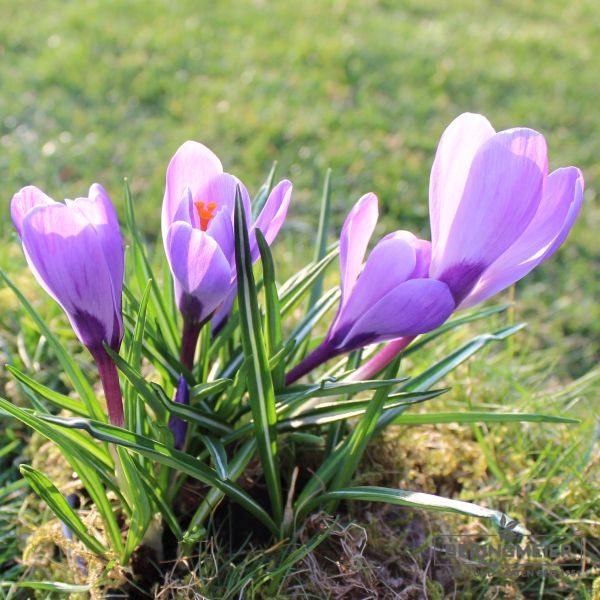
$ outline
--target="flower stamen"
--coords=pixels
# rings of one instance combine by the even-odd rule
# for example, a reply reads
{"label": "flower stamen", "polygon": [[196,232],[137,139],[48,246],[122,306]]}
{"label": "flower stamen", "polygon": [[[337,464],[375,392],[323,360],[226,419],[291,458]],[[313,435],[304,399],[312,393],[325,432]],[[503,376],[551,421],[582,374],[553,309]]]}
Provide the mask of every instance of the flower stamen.
{"label": "flower stamen", "polygon": [[206,203],[202,201],[193,202],[197,210],[200,220],[200,228],[202,231],[206,231],[211,220],[214,216],[214,212],[217,207],[217,203],[211,202]]}

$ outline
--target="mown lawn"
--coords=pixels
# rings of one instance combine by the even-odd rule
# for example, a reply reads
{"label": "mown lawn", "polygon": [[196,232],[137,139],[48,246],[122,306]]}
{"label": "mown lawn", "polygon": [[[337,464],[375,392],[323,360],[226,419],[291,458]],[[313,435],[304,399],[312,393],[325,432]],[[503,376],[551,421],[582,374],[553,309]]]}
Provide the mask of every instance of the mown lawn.
{"label": "mown lawn", "polygon": [[[335,227],[354,200],[368,190],[379,194],[384,215],[379,232],[405,227],[427,237],[427,185],[435,146],[446,124],[462,111],[483,112],[498,129],[524,124],[544,132],[549,143],[551,168],[575,163],[586,177],[586,204],[567,245],[548,263],[518,286],[513,318],[530,324],[511,344],[496,346],[447,381],[455,386],[451,405],[514,405],[514,409],[572,414],[583,420],[581,427],[497,427],[490,431],[435,429],[449,449],[466,435],[484,459],[483,471],[463,475],[462,498],[479,501],[498,495],[504,508],[543,528],[598,540],[598,408],[600,340],[600,207],[598,203],[600,140],[600,13],[595,0],[474,2],[466,0],[348,1],[306,0],[302,2],[117,1],[3,0],[0,9],[0,180],[5,218],[1,220],[0,266],[21,281],[32,298],[37,294],[13,236],[7,207],[12,195],[21,186],[32,182],[58,199],[82,195],[93,180],[104,184],[122,210],[122,178],[130,179],[141,223],[150,240],[157,236],[166,163],[184,139],[198,139],[216,151],[226,167],[255,192],[276,159],[280,176],[292,179],[297,190],[287,227],[292,233],[278,245],[280,267],[299,259],[314,238],[321,184],[327,167],[333,168]],[[7,290],[0,290],[0,330],[3,358],[23,357],[20,314]],[[11,429],[0,446],[0,464],[5,468],[20,449]],[[400,481],[409,486],[418,472],[438,468],[422,455]],[[519,587],[532,597],[544,597],[544,586],[538,581]],[[589,577],[578,588],[582,598],[591,585]],[[434,482],[425,473],[421,484],[429,490]],[[556,597],[569,588],[556,585]],[[7,497],[22,493],[8,488]]]}

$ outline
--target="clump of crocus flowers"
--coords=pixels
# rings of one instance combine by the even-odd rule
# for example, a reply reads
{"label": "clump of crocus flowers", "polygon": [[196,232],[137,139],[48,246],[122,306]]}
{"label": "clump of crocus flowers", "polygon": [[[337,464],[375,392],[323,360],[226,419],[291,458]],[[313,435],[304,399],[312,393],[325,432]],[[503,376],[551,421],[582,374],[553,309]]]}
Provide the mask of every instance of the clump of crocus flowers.
{"label": "clump of crocus flowers", "polygon": [[[497,133],[482,115],[464,114],[453,121],[441,137],[432,169],[430,185],[431,243],[399,230],[382,238],[363,261],[378,218],[376,195],[367,194],[359,199],[346,218],[340,237],[341,298],[338,311],[322,343],[286,374],[289,384],[331,358],[374,343],[391,342],[352,376],[366,379],[378,372],[418,335],[437,328],[456,310],[471,307],[518,281],[557,250],[568,234],[581,207],[584,186],[581,172],[575,167],[562,168],[548,174],[546,142],[540,133],[520,127]],[[236,295],[236,276],[233,220],[236,193],[240,193],[249,228],[252,261],[258,260],[257,228],[271,245],[283,225],[291,201],[292,184],[281,180],[271,191],[258,217],[253,222],[249,194],[239,179],[224,171],[216,155],[200,143],[188,141],[179,148],[168,165],[162,212],[162,237],[174,284],[177,305],[182,316],[181,363],[191,371],[200,329],[212,320],[213,329],[227,319]],[[105,392],[110,422],[123,426],[123,411],[117,371],[104,346],[118,352],[123,335],[121,304],[124,268],[123,244],[115,211],[106,191],[95,183],[86,197],[59,204],[35,187],[25,187],[12,197],[11,214],[28,263],[40,285],[62,306],[80,342],[88,348],[97,364]],[[170,423],[178,449],[184,446],[186,425],[174,417]],[[186,405],[189,400],[188,383],[181,377],[175,401]]]}

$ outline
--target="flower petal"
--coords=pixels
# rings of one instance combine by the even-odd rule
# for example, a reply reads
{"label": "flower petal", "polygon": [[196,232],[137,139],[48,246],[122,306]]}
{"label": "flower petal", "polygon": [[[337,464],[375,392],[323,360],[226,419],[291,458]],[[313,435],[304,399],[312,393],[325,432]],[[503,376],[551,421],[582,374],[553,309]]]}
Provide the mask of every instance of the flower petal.
{"label": "flower petal", "polygon": [[246,188],[242,182],[236,177],[228,173],[221,173],[203,183],[193,195],[194,202],[215,203],[216,207],[214,213],[223,212],[233,221],[233,217],[235,202],[236,188],[239,186],[247,219],[250,219],[251,212],[250,207],[250,197]]}
{"label": "flower petal", "polygon": [[376,194],[368,193],[360,198],[350,211],[344,223],[340,238],[340,252],[341,296],[340,310],[348,300],[362,267],[364,257],[369,241],[377,223],[378,215],[378,200]]}
{"label": "flower petal", "polygon": [[175,290],[180,310],[184,316],[189,316],[202,323],[210,317],[223,301],[229,290],[231,269],[230,265],[216,241],[206,233],[183,222],[175,222],[169,229],[167,237],[167,255],[175,283]]}
{"label": "flower petal", "polygon": [[416,265],[416,255],[415,248],[406,238],[405,233],[411,236],[408,232],[395,232],[385,237],[373,248],[357,281],[350,296],[340,311],[334,322],[331,333],[332,338],[344,336],[364,313],[394,288],[411,277]]}
{"label": "flower petal", "polygon": [[99,349],[104,341],[118,350],[122,331],[119,326],[119,320],[114,302],[113,286],[109,269],[97,232],[88,219],[79,211],[62,204],[56,203],[37,207],[28,212],[22,223],[22,237],[25,254],[33,273],[42,286],[64,309],[77,335],[83,344],[90,348]]}
{"label": "flower petal", "polygon": [[176,152],[169,163],[166,174],[166,186],[162,209],[162,233],[165,244],[168,230],[173,218],[184,195],[184,191],[186,187],[190,188],[193,198],[206,181],[220,174],[223,170],[220,160],[209,148],[195,141],[186,141]]}
{"label": "flower petal", "polygon": [[383,297],[358,319],[343,341],[337,345],[347,351],[372,343],[390,340],[405,336],[412,336],[431,331],[445,322],[455,308],[455,303],[449,288],[442,282],[431,279],[411,279],[400,284]]}
{"label": "flower petal", "polygon": [[432,242],[436,250],[437,261],[443,253],[451,227],[463,195],[473,160],[482,145],[495,134],[495,130],[486,118],[480,114],[464,113],[457,117],[445,130],[440,140],[433,165],[430,178],[429,204]]}
{"label": "flower petal", "polygon": [[566,238],[575,221],[582,204],[584,183],[582,173],[576,167],[567,167],[555,171],[548,177],[544,196],[536,214],[525,231],[513,245],[485,271],[474,289],[461,304],[459,308],[466,308],[475,305],[511,285],[526,275],[542,262],[551,256]]}
{"label": "flower petal", "polygon": [[113,285],[115,300],[115,304],[118,308],[117,312],[121,320],[121,307],[124,270],[124,246],[117,215],[114,207],[107,192],[100,184],[94,183],[89,190],[88,198],[80,198],[71,204],[82,212],[95,228],[104,253]]}
{"label": "flower petal", "polygon": [[235,248],[233,224],[230,216],[223,210],[217,213],[208,226],[206,233],[218,243],[225,257],[231,265],[232,273],[235,276],[235,259],[234,252]]}
{"label": "flower petal", "polygon": [[273,188],[268,197],[263,208],[249,232],[252,258],[253,262],[257,260],[260,254],[256,239],[256,229],[260,229],[269,245],[271,245],[279,232],[286,218],[292,194],[292,185],[290,181],[286,180],[282,180]]}
{"label": "flower petal", "polygon": [[434,244],[430,276],[445,281],[450,286],[458,302],[467,295],[481,273],[514,243],[527,227],[538,209],[542,196],[547,167],[547,150],[545,141],[542,135],[530,129],[513,129],[498,133],[484,143],[474,158],[464,191],[451,226],[443,252]]}
{"label": "flower petal", "polygon": [[35,206],[49,204],[55,204],[56,202],[37,187],[33,186],[25,186],[13,196],[11,203],[11,217],[18,234],[21,238],[22,222],[26,214]]}

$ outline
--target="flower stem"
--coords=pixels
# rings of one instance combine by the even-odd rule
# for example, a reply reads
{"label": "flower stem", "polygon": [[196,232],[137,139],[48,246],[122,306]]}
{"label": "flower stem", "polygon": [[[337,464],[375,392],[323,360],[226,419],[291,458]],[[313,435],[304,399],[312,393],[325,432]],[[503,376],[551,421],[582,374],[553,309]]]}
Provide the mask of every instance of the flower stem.
{"label": "flower stem", "polygon": [[184,317],[182,335],[180,354],[180,361],[190,372],[193,367],[197,343],[202,324],[194,320]]}
{"label": "flower stem", "polygon": [[121,428],[124,424],[124,419],[123,404],[117,369],[116,365],[103,348],[95,351],[90,350],[96,362],[105,395],[109,418],[110,423]]}
{"label": "flower stem", "polygon": [[309,354],[297,365],[287,373],[285,381],[286,385],[289,385],[331,358],[340,353],[329,347],[326,342],[324,342]]}
{"label": "flower stem", "polygon": [[380,372],[401,352],[411,343],[416,336],[406,336],[392,341],[379,352],[349,376],[348,380],[359,381],[371,379]]}

